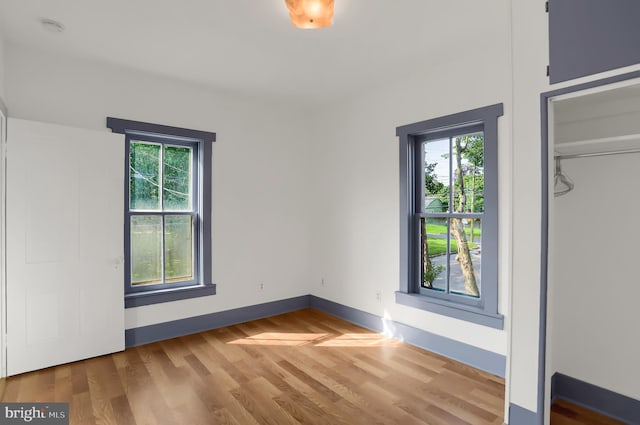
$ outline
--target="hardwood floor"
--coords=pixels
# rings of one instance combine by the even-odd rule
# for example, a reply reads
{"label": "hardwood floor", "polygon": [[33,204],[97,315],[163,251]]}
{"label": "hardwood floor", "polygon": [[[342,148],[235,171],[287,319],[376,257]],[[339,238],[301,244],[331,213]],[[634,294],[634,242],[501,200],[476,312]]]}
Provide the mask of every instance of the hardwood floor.
{"label": "hardwood floor", "polygon": [[551,407],[551,425],[625,425],[625,423],[607,417],[566,401],[564,400],[556,400]]}
{"label": "hardwood floor", "polygon": [[70,402],[70,424],[237,424],[241,425],[258,424],[388,424],[479,425],[503,423],[504,383],[502,379],[440,356],[380,335],[315,310],[309,309],[129,349],[123,352],[8,378],[3,402]]}

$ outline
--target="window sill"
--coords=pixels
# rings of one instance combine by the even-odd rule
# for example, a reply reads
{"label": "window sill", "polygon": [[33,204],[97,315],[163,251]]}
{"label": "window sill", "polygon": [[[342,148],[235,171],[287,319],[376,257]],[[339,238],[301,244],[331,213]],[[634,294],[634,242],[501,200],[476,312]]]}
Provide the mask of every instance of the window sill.
{"label": "window sill", "polygon": [[212,295],[216,294],[216,284],[209,284],[207,285],[202,285],[185,287],[145,292],[135,293],[125,295],[125,308],[129,308],[174,301],[200,297]]}
{"label": "window sill", "polygon": [[435,299],[424,295],[401,292],[396,292],[396,303],[447,316],[481,325],[503,330],[504,328],[504,316],[500,314],[492,314],[478,308],[455,303],[448,301]]}

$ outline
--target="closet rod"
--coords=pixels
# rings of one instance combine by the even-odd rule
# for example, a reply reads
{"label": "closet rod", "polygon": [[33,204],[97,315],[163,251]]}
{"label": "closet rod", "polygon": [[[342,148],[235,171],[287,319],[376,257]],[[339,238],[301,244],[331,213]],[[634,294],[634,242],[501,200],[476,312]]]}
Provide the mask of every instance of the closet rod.
{"label": "closet rod", "polygon": [[561,159],[559,160],[590,157],[616,155],[634,153],[640,153],[640,148],[637,149],[633,149],[613,151],[604,152],[584,153],[572,154],[558,155],[554,155],[554,159]]}

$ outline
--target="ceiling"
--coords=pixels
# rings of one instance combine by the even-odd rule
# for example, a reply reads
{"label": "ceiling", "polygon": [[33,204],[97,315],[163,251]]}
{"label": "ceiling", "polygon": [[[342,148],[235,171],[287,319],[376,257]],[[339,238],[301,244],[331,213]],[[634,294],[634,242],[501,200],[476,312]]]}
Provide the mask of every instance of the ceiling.
{"label": "ceiling", "polygon": [[[319,102],[343,94],[359,91],[431,69],[442,70],[451,59],[467,52],[485,47],[488,40],[504,38],[509,2],[489,0],[335,0],[334,25],[318,30],[299,30],[290,25],[285,0],[0,0],[0,28],[6,40],[16,46],[28,46],[64,56],[79,56],[224,90],[254,94],[298,97]],[[39,22],[44,17],[64,23],[65,31],[59,35],[45,31]]]}

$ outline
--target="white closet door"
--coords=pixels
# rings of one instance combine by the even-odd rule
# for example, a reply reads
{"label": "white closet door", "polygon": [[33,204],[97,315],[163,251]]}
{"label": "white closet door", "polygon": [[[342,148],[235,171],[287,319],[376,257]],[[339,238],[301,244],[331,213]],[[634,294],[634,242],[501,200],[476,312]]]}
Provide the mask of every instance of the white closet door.
{"label": "white closet door", "polygon": [[7,153],[7,362],[8,376],[118,351],[124,350],[123,238],[123,189],[124,137],[118,134],[86,130],[9,118],[8,122]]}

